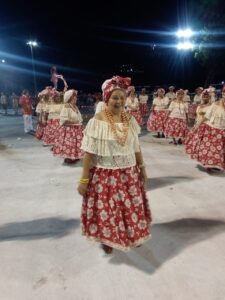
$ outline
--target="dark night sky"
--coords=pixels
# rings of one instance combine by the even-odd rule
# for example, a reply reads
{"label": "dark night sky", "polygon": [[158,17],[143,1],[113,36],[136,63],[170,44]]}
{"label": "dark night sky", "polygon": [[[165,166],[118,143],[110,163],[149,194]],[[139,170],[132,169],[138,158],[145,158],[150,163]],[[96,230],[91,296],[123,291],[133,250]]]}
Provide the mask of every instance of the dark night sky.
{"label": "dark night sky", "polygon": [[[168,33],[178,30],[178,26],[187,24],[191,19],[193,11],[185,3],[189,1],[169,1],[153,1],[136,1],[132,3],[124,1],[74,1],[75,9],[66,1],[51,3],[47,1],[39,1],[35,3],[31,1],[6,1],[0,11],[0,51],[2,60],[4,54],[11,71],[7,71],[8,81],[24,85],[32,83],[32,72],[30,50],[25,41],[35,38],[39,43],[39,47],[34,49],[35,63],[39,88],[49,84],[49,71],[51,65],[57,65],[59,73],[63,73],[70,86],[79,89],[99,89],[102,82],[111,75],[119,74],[131,76],[135,85],[150,85],[173,84],[192,88],[204,83],[205,78],[204,69],[195,61],[190,53],[182,55],[175,48],[165,48],[161,45],[175,44],[176,38]],[[119,73],[121,64],[129,64],[135,72],[127,74]],[[137,32],[126,31],[125,28],[134,29],[150,30],[149,34]],[[168,32],[164,36],[159,32]]]}

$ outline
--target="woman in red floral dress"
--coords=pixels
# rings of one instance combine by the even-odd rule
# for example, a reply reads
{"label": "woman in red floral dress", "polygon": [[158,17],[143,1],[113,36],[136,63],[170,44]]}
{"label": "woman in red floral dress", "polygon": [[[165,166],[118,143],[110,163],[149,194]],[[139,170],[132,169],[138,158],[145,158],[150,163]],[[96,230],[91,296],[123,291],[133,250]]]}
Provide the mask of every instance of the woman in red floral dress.
{"label": "woman in red floral dress", "polygon": [[53,154],[64,158],[64,163],[68,164],[77,162],[79,160],[83,157],[83,152],[81,149],[81,143],[83,136],[83,131],[84,127],[82,124],[82,117],[78,108],[76,105],[77,97],[77,90],[67,90],[64,95],[64,105],[61,111],[60,116],[60,124],[58,137],[53,147]]}
{"label": "woman in red floral dress", "polygon": [[47,106],[48,99],[49,97],[46,89],[38,94],[38,97],[39,101],[36,108],[37,120],[37,126],[35,135],[38,140],[41,140],[43,136],[46,125],[45,123],[44,116],[45,107]]}
{"label": "woman in red floral dress", "polygon": [[45,119],[47,122],[43,136],[43,142],[47,145],[54,145],[59,135],[60,119],[60,114],[63,107],[63,102],[62,104],[63,98],[63,94],[56,92],[52,98],[52,102],[48,105],[45,111]]}
{"label": "woman in red floral dress", "polygon": [[113,78],[104,82],[102,87],[103,91],[103,97],[106,104],[106,109],[98,114],[89,121],[84,132],[84,137],[82,143],[82,148],[85,152],[83,163],[83,171],[78,188],[79,193],[84,196],[83,200],[81,220],[82,222],[82,232],[87,238],[101,243],[104,251],[110,254],[114,248],[124,251],[128,250],[132,247],[137,247],[144,243],[150,236],[150,228],[151,216],[144,185],[147,179],[147,177],[138,138],[140,132],[140,128],[134,117],[126,113],[124,109],[126,98],[126,91],[130,83],[130,78],[123,78],[115,75]]}
{"label": "woman in red floral dress", "polygon": [[174,139],[173,140],[174,145],[181,144],[183,143],[188,132],[188,104],[184,102],[184,90],[181,89],[176,92],[176,99],[171,102],[169,107],[168,110],[168,117],[166,122],[165,127],[164,133],[166,137],[170,137]]}
{"label": "woman in red floral dress", "polygon": [[149,118],[147,122],[147,130],[153,132],[157,132],[157,138],[164,137],[164,132],[167,115],[167,109],[169,104],[169,100],[165,95],[165,91],[162,87],[157,90],[157,96],[158,97],[154,98]]}
{"label": "woman in red floral dress", "polygon": [[187,140],[186,145],[186,152],[192,159],[196,159],[198,161],[209,171],[215,169],[225,171],[225,86],[222,91],[222,98],[218,101],[213,103],[207,110],[202,121],[197,124],[196,128],[192,137]]}
{"label": "woman in red floral dress", "polygon": [[134,86],[130,86],[128,89],[128,96],[126,100],[125,107],[126,105],[126,110],[134,117],[139,125],[142,125],[143,123],[143,119],[140,110],[139,106],[139,102],[135,92],[135,88]]}
{"label": "woman in red floral dress", "polygon": [[142,118],[143,117],[144,119],[144,117],[148,116],[149,111],[147,102],[148,102],[149,97],[146,92],[146,90],[147,89],[143,88],[142,87],[141,92],[139,96],[139,106]]}

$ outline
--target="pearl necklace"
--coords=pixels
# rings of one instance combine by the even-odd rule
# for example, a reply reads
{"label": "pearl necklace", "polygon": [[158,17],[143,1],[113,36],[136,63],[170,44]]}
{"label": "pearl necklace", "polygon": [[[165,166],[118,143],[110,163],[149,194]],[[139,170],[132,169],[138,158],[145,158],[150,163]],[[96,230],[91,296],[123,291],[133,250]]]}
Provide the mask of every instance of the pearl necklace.
{"label": "pearl necklace", "polygon": [[[129,120],[126,113],[124,112],[121,113],[121,117],[123,126],[122,129],[118,128],[117,127],[113,119],[113,116],[111,112],[107,109],[105,109],[105,113],[107,120],[108,121],[112,131],[114,135],[116,140],[120,145],[124,146],[128,135],[129,125]],[[119,136],[117,132],[117,130],[121,132],[122,134],[122,136]]]}

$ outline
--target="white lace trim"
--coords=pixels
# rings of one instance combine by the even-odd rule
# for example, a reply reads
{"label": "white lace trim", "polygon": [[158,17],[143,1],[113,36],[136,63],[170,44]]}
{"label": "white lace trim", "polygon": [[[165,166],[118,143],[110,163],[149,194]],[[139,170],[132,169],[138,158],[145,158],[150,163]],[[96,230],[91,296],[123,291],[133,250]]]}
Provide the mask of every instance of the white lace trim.
{"label": "white lace trim", "polygon": [[110,169],[117,169],[133,167],[136,165],[136,159],[135,154],[129,154],[131,155],[117,156],[95,156],[92,163],[93,165],[99,168]]}
{"label": "white lace trim", "polygon": [[[138,136],[140,132],[140,128],[135,119],[135,118],[131,117],[128,135],[126,142],[124,146],[120,145],[116,140],[109,123],[93,118],[89,121],[84,131],[84,136],[81,147],[84,151],[101,156],[108,156],[106,157],[115,156],[122,156],[126,155],[133,154],[140,151]],[[116,126],[121,129],[123,125],[120,123],[116,123]]]}

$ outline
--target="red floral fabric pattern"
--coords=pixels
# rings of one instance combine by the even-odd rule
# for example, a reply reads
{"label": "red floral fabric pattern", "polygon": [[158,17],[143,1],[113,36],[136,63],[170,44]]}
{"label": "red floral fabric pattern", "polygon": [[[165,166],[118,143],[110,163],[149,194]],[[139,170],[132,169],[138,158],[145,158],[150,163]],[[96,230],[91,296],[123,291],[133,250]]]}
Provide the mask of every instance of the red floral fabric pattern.
{"label": "red floral fabric pattern", "polygon": [[163,132],[165,128],[165,125],[167,117],[167,113],[164,111],[153,111],[150,115],[148,120],[147,123],[147,129],[148,131],[157,132]]}
{"label": "red floral fabric pattern", "polygon": [[44,132],[43,137],[43,139],[42,137],[44,143],[49,145],[53,145],[58,137],[59,131],[58,131],[60,126],[59,121],[59,119],[51,119],[47,121],[47,125]]}
{"label": "red floral fabric pattern", "polygon": [[129,114],[133,116],[136,120],[139,125],[142,125],[143,123],[143,121],[140,111],[129,111]]}
{"label": "red floral fabric pattern", "polygon": [[188,132],[188,129],[186,120],[177,118],[171,118],[169,116],[165,125],[165,128],[164,133],[166,137],[179,138],[185,139],[186,136]]}
{"label": "red floral fabric pattern", "polygon": [[56,139],[55,143],[53,147],[53,154],[64,158],[75,159],[80,159],[82,158],[84,154],[83,150],[81,150],[81,142],[82,142],[84,126],[82,125],[78,125],[74,126],[60,126],[58,130],[59,131],[59,135]]}
{"label": "red floral fabric pattern", "polygon": [[140,103],[139,106],[140,111],[142,116],[143,117],[147,116],[149,112],[148,105],[145,103]]}
{"label": "red floral fabric pattern", "polygon": [[197,128],[197,129],[190,131],[186,139],[185,144],[185,149],[187,154],[193,159],[195,159],[200,162],[203,166],[208,168],[212,167],[217,168],[221,170],[225,170],[225,130],[223,129],[214,128],[204,123]]}
{"label": "red floral fabric pattern", "polygon": [[46,125],[41,124],[43,123],[38,123],[35,134],[35,137],[39,140],[41,140],[43,136]]}
{"label": "red floral fabric pattern", "polygon": [[126,251],[133,247],[140,245],[151,236],[149,227],[151,220],[151,215],[147,198],[142,181],[139,178],[139,174],[136,166],[122,169],[114,169],[92,168],[91,175],[87,193],[83,199],[82,212],[81,218],[82,224],[82,233],[88,238],[121,250]]}

